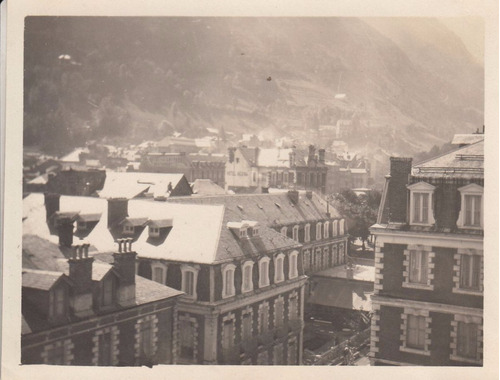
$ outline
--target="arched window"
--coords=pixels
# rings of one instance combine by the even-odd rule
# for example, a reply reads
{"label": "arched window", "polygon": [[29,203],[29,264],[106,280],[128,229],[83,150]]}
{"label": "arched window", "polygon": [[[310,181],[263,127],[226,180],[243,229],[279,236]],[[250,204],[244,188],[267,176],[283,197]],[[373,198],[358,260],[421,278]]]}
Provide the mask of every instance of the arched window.
{"label": "arched window", "polygon": [[253,290],[253,277],[252,279],[253,271],[253,267],[254,263],[252,261],[248,261],[243,264],[242,269],[242,292],[248,292]]}
{"label": "arched window", "polygon": [[234,274],[236,266],[232,264],[227,264],[222,267],[223,278],[223,290],[222,297],[225,298],[230,297],[235,295]]}
{"label": "arched window", "polygon": [[329,228],[330,224],[328,221],[324,223],[324,229],[323,236],[325,239],[329,238]]}
{"label": "arched window", "polygon": [[284,265],[284,255],[282,254],[278,254],[280,255],[275,256],[274,261],[275,267],[274,282],[277,283],[284,281],[284,269],[283,271]]}
{"label": "arched window", "polygon": [[156,262],[151,264],[152,270],[152,277],[153,281],[163,284],[166,284],[166,275],[167,269],[166,265]]}
{"label": "arched window", "polygon": [[182,291],[186,293],[187,296],[193,299],[197,299],[197,293],[196,289],[197,285],[197,278],[199,267],[195,266],[181,265],[182,281]]}
{"label": "arched window", "polygon": [[297,225],[296,224],[293,228],[293,237],[292,235],[293,240],[298,241],[299,241],[299,226]]}
{"label": "arched window", "polygon": [[337,236],[338,234],[338,221],[336,220],[334,220],[332,224],[332,228],[333,232],[332,236]]}
{"label": "arched window", "polygon": [[340,235],[344,235],[345,231],[344,230],[345,220],[343,219],[341,219],[339,225],[340,226],[339,229],[340,230],[339,233]]}
{"label": "arched window", "polygon": [[263,257],[259,262],[259,287],[264,287],[269,285],[269,263],[270,259],[267,257]]}
{"label": "arched window", "polygon": [[284,234],[282,235],[287,236],[287,227],[285,226],[286,227],[282,227],[281,230],[281,234]]}
{"label": "arched window", "polygon": [[305,233],[304,240],[305,242],[309,242],[310,240],[310,224],[306,224],[305,227],[305,231],[304,229]]}
{"label": "arched window", "polygon": [[321,234],[322,230],[322,223],[320,222],[319,221],[316,225],[316,240],[320,240],[322,237],[321,238],[322,232]]}

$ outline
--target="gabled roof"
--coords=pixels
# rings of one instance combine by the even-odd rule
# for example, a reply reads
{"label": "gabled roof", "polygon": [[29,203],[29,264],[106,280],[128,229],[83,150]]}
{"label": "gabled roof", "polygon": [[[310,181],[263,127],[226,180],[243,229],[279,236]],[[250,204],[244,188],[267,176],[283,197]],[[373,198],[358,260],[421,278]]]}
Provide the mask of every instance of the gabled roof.
{"label": "gabled roof", "polygon": [[238,148],[242,155],[249,164],[250,166],[254,166],[257,165],[255,152],[256,150],[257,149],[253,148],[240,147]]}
{"label": "gabled roof", "polygon": [[77,216],[76,220],[78,221],[87,222],[98,222],[102,214],[100,213],[82,214],[81,213]]}
{"label": "gabled roof", "polygon": [[23,269],[22,276],[22,284],[23,288],[28,288],[47,291],[51,289],[55,284],[66,277],[63,273],[59,272],[39,270],[27,269]]}
{"label": "gabled roof", "polygon": [[106,178],[103,189],[99,191],[99,198],[124,198],[131,199],[139,196],[146,192],[152,193],[154,197],[169,197],[168,187],[169,183],[174,190],[184,176],[183,174],[157,173],[129,172],[113,172],[107,171]]}
{"label": "gabled roof", "polygon": [[139,227],[143,226],[148,222],[148,218],[146,217],[140,217],[136,218],[126,218],[118,224],[124,226],[125,224],[134,226],[135,227]]}

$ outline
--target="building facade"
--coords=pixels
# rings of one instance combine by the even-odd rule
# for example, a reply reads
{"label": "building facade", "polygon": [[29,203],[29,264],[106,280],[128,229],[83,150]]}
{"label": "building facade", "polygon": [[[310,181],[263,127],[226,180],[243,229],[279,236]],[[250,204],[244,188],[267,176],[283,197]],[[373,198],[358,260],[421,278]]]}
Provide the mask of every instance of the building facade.
{"label": "building facade", "polygon": [[410,158],[391,158],[391,171],[384,190],[378,221],[370,228],[376,239],[375,264],[375,294],[372,299],[373,311],[370,356],[375,365],[481,366],[483,358],[483,281],[484,253],[483,249],[484,203],[484,142],[480,141],[438,157],[413,166]]}

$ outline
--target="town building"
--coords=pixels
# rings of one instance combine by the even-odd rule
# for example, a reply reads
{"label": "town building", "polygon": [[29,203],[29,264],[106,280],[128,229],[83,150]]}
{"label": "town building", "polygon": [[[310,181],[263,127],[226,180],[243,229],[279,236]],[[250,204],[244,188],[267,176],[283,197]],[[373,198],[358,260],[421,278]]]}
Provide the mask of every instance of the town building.
{"label": "town building", "polygon": [[325,193],[327,167],[325,163],[325,149],[319,149],[317,154],[312,144],[307,152],[294,148],[283,149],[279,148],[249,148],[245,147],[229,148],[229,155],[225,175],[227,188],[236,192],[249,192],[258,191],[262,189],[275,188],[305,190],[313,190],[321,193]]}
{"label": "town building", "polygon": [[83,239],[94,247],[98,258],[114,249],[116,239],[130,238],[138,257],[136,270],[139,275],[186,293],[178,302],[179,337],[176,363],[209,364],[301,364],[304,303],[307,279],[304,273],[344,262],[347,238],[343,220],[316,195],[311,193],[301,195],[293,191],[285,194],[258,194],[250,196],[198,197],[190,203],[191,197],[170,198],[166,203],[143,199],[109,199],[31,194],[24,199],[24,231],[55,244],[62,241],[68,246]]}
{"label": "town building", "polygon": [[184,174],[189,182],[193,182],[197,179],[209,179],[223,188],[225,184],[225,166],[226,156],[219,154],[202,154],[194,153],[188,154],[184,152],[179,153],[149,152],[142,155],[140,166],[140,171],[144,172],[167,173],[180,173]]}
{"label": "town building", "polygon": [[483,362],[483,271],[484,261],[483,240],[484,218],[484,140],[461,147],[456,150],[412,166],[411,158],[391,158],[391,169],[383,193],[377,223],[370,228],[376,239],[374,295],[372,299],[373,310],[370,353],[372,362],[379,365],[481,366]]}
{"label": "town building", "polygon": [[60,243],[56,244],[31,234],[25,234],[23,240],[21,364],[121,366],[172,364],[177,361],[177,301],[182,292],[135,275],[136,252],[132,250],[131,239],[119,241],[119,249],[112,254],[111,264],[95,259],[89,253],[89,244],[71,245],[71,238],[65,235],[72,234],[72,230],[67,228],[67,216],[60,215],[50,220],[60,226]]}

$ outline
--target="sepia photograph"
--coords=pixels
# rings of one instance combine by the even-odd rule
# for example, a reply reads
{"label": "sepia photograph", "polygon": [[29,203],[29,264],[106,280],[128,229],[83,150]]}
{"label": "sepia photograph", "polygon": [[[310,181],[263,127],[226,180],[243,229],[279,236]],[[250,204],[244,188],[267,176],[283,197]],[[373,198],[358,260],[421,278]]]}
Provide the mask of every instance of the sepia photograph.
{"label": "sepia photograph", "polygon": [[486,355],[496,362],[499,348],[486,344],[486,336],[498,334],[498,326],[485,327],[485,290],[491,288],[497,301],[497,278],[488,279],[491,245],[484,242],[488,217],[498,228],[498,194],[487,195],[487,186],[498,185],[498,177],[485,179],[485,144],[498,138],[498,122],[486,114],[486,21],[480,14],[422,16],[337,15],[333,12],[321,15],[193,15],[27,14],[22,19],[22,79],[19,112],[19,179],[16,219],[22,215],[16,267],[8,272],[17,276],[18,368],[67,366],[174,368],[181,366],[284,366],[325,368],[328,378],[344,367],[370,367],[405,366],[483,368]]}

